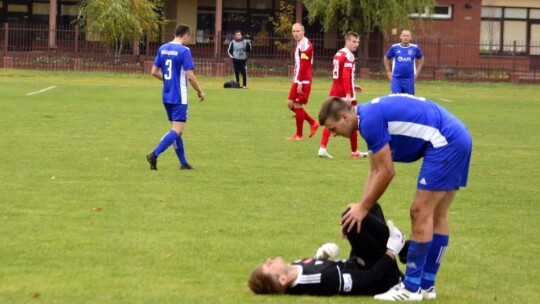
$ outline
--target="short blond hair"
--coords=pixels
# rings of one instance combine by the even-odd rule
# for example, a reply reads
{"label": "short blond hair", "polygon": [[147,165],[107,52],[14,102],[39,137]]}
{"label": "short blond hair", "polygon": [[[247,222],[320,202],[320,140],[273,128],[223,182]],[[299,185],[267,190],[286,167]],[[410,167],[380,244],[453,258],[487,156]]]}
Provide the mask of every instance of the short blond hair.
{"label": "short blond hair", "polygon": [[280,284],[278,275],[271,275],[265,274],[262,270],[262,264],[253,270],[248,280],[248,287],[256,294],[281,294],[285,293],[286,287]]}

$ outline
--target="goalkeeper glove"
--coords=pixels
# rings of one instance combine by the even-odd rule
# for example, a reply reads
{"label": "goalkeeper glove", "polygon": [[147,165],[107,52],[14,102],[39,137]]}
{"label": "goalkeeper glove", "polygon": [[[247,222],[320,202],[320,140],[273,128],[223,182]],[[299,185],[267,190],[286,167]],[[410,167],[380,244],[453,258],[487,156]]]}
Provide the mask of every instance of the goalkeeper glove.
{"label": "goalkeeper glove", "polygon": [[333,243],[325,243],[317,250],[314,258],[317,259],[326,259],[330,258],[333,259],[338,257],[340,252],[339,253],[339,248],[337,244]]}
{"label": "goalkeeper glove", "polygon": [[405,242],[405,238],[402,232],[396,227],[394,225],[392,221],[388,221],[387,224],[389,231],[389,237],[387,243],[387,249],[391,251],[394,255],[395,256],[397,256],[404,246]]}

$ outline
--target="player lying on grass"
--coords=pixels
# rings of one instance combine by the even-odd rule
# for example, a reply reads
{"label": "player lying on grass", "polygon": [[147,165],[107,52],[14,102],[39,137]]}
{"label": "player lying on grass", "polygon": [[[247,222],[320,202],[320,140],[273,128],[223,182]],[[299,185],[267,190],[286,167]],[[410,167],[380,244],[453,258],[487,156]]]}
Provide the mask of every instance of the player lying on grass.
{"label": "player lying on grass", "polygon": [[318,249],[314,258],[308,258],[291,263],[287,263],[282,257],[270,259],[253,270],[248,281],[249,288],[256,294],[284,294],[328,296],[335,295],[374,295],[385,291],[399,283],[403,275],[399,269],[395,260],[405,244],[405,239],[401,231],[389,221],[387,227],[381,207],[377,203],[370,211],[362,223],[361,231],[358,235],[355,228],[346,234],[351,247],[351,252],[348,259],[333,261],[327,259],[336,259],[339,254],[339,247],[332,243],[326,243]]}

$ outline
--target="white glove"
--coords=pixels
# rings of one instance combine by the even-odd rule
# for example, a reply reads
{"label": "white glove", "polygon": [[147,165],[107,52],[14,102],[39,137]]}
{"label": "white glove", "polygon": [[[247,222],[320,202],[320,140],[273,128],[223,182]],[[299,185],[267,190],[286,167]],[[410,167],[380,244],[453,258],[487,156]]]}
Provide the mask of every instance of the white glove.
{"label": "white glove", "polygon": [[319,248],[318,249],[316,253],[314,258],[317,259],[327,259],[329,258],[334,259],[338,257],[340,252],[338,245],[334,243],[325,243]]}
{"label": "white glove", "polygon": [[398,228],[394,226],[393,222],[389,220],[388,222],[387,220],[387,224],[389,231],[389,237],[387,243],[387,249],[391,251],[395,256],[397,256],[404,246],[405,242],[405,238],[403,234]]}

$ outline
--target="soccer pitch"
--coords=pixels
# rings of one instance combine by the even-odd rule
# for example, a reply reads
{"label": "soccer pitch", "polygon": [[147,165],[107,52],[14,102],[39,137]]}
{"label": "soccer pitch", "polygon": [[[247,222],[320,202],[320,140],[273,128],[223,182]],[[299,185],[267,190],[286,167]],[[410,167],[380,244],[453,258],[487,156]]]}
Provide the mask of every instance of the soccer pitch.
{"label": "soccer pitch", "polygon": [[[245,284],[251,270],[269,257],[282,256],[289,261],[313,255],[320,244],[334,241],[342,247],[341,257],[346,257],[350,247],[339,235],[339,216],[346,206],[360,197],[368,167],[367,159],[350,159],[348,139],[332,138],[327,149],[336,159],[317,158],[321,129],[314,138],[292,143],[283,140],[294,133],[294,119],[285,105],[291,78],[250,78],[249,90],[222,89],[227,78],[197,78],[208,98],[199,103],[191,90],[189,119],[184,136],[186,156],[196,170],[180,172],[176,156],[171,148],[159,157],[158,171],[151,171],[145,157],[169,128],[161,101],[161,83],[148,75],[0,70],[0,185],[0,303],[376,303],[371,297],[334,297],[254,296]],[[540,86],[530,85],[446,83],[417,81],[417,94],[442,104],[467,124],[473,137],[473,153],[468,187],[459,192],[450,210],[451,241],[438,276],[437,302],[446,303],[540,303],[539,229],[540,165]],[[414,194],[418,164],[396,164],[396,177],[380,202],[387,217],[408,235],[410,231],[408,209]],[[316,118],[320,103],[328,94],[330,79],[316,78],[307,111]],[[388,81],[359,81],[366,91],[358,96],[360,103],[389,92]],[[359,139],[359,147],[365,150],[365,143]]]}

